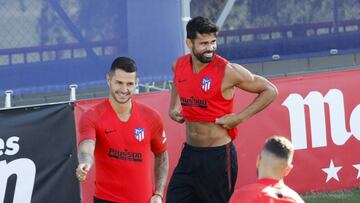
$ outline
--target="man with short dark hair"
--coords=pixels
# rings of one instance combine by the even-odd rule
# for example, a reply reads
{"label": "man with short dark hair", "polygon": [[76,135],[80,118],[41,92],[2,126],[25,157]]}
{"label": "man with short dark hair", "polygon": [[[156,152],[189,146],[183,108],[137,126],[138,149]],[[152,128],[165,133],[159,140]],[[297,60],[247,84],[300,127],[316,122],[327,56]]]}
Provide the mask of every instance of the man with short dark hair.
{"label": "man with short dark hair", "polygon": [[[107,203],[111,202],[132,203],[136,202],[143,203],[147,202],[154,203],[161,203],[163,198],[163,192],[166,182],[169,164],[168,159],[166,136],[164,131],[163,123],[158,112],[149,107],[134,100],[132,96],[135,90],[137,81],[136,74],[136,65],[134,61],[127,57],[119,57],[115,59],[107,76],[107,82],[109,86],[109,98],[87,111],[81,118],[79,124],[80,140],[78,158],[79,156],[79,164],[76,170],[76,175],[80,181],[85,180],[88,172],[93,164],[95,156],[95,166],[96,166],[94,203]],[[155,157],[154,167],[155,177],[155,190],[153,191],[151,163],[153,153]]]}
{"label": "man with short dark hair", "polygon": [[[252,74],[239,64],[231,63],[215,53],[216,49],[216,39],[218,28],[212,21],[207,18],[198,16],[190,20],[186,26],[187,34],[186,44],[192,53],[179,57],[173,66],[174,78],[174,86],[171,93],[169,116],[175,121],[181,123],[186,122],[186,141],[179,161],[170,181],[167,192],[167,203],[190,202],[201,203],[226,203],[233,192],[237,176],[237,160],[235,148],[231,141],[237,136],[236,126],[263,109],[271,103],[277,95],[276,87],[263,77]],[[233,113],[233,98],[237,88],[249,92],[258,94],[255,100],[239,113]]]}
{"label": "man with short dark hair", "polygon": [[267,140],[259,156],[258,155],[256,166],[257,166],[258,180],[256,183],[244,186],[235,192],[231,198],[230,203],[302,203],[304,202],[300,196],[293,190],[284,184],[283,178],[287,176],[293,167],[292,162],[294,152],[294,148],[290,141],[286,138],[281,136],[274,136]]}

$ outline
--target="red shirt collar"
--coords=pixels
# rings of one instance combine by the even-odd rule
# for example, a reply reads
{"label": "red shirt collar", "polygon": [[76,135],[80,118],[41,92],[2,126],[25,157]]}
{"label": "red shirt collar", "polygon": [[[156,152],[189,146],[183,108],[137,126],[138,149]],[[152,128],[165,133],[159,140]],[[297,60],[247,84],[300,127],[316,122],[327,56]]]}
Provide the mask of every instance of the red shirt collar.
{"label": "red shirt collar", "polygon": [[281,181],[279,180],[268,178],[263,178],[261,179],[260,179],[256,182],[258,183],[266,185],[275,185],[279,183]]}

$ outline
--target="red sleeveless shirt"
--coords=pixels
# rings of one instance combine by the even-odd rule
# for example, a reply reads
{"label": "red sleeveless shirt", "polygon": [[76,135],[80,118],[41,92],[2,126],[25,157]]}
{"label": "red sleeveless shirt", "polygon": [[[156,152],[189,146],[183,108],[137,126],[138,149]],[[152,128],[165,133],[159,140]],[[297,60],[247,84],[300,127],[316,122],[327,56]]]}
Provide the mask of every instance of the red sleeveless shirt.
{"label": "red sleeveless shirt", "polygon": [[[179,58],[176,63],[174,78],[174,83],[180,99],[182,107],[182,115],[186,121],[195,122],[215,122],[215,119],[231,113],[233,112],[233,98],[229,99],[225,99],[222,94],[221,86],[225,71],[226,65],[230,62],[216,54],[213,59],[213,60],[198,73],[193,72],[191,61],[191,54],[187,54]],[[235,139],[237,133],[235,128],[228,131],[230,138]]]}

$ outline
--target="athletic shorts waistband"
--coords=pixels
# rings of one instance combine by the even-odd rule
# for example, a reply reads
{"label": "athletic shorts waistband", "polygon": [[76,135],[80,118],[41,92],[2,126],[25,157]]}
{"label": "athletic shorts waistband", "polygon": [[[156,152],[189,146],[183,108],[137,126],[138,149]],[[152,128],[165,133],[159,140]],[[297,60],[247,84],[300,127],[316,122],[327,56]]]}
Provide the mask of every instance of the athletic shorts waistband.
{"label": "athletic shorts waistband", "polygon": [[227,148],[227,146],[231,146],[232,145],[232,141],[230,141],[230,142],[224,145],[213,147],[199,147],[190,145],[186,143],[184,143],[184,148],[191,151],[212,151],[223,150]]}

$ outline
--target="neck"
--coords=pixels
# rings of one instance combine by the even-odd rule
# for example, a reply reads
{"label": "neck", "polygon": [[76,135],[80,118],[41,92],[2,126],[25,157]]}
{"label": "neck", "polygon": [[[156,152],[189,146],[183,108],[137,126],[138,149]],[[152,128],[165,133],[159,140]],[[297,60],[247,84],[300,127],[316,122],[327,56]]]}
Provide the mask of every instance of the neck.
{"label": "neck", "polygon": [[[279,180],[283,179],[283,173],[278,169],[272,165],[271,164],[270,162],[274,162],[274,160],[269,159],[271,160],[266,159],[266,157],[263,157],[262,161],[263,162],[259,164],[258,171],[258,179],[268,178],[273,179]],[[268,163],[265,163],[266,162]]]}
{"label": "neck", "polygon": [[203,63],[197,59],[193,54],[191,58],[192,68],[195,73],[199,73],[207,64],[208,66],[208,63]]}
{"label": "neck", "polygon": [[129,115],[131,113],[132,105],[132,100],[130,99],[125,103],[118,103],[113,97],[109,97],[109,101],[112,107],[117,114],[117,115],[121,116],[125,115]]}
{"label": "neck", "polygon": [[277,179],[268,177],[264,177],[262,178],[258,178],[260,181],[264,179],[269,179],[277,181],[272,184],[277,187],[281,187],[285,186],[284,180],[282,179]]}
{"label": "neck", "polygon": [[259,174],[258,179],[264,179],[264,178],[277,180],[282,181],[283,178],[278,176],[272,175],[260,175]]}

